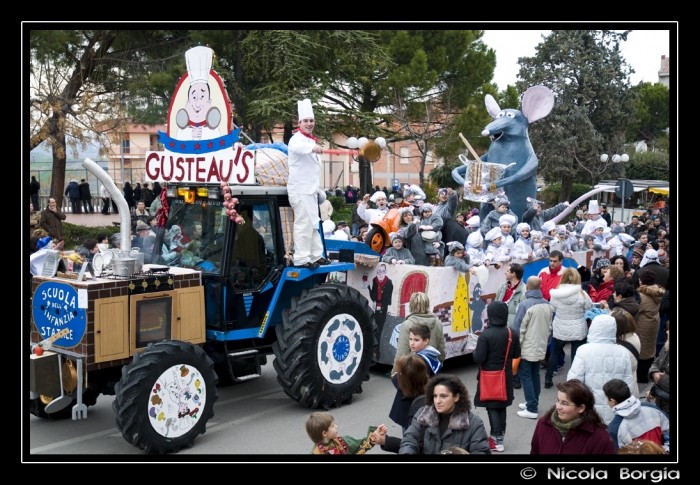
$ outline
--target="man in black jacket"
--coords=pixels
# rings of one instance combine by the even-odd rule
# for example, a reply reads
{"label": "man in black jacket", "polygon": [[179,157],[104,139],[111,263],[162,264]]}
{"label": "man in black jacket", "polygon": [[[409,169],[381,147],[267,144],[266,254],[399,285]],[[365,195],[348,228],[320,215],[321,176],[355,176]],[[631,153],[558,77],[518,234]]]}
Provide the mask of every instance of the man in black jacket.
{"label": "man in black jacket", "polygon": [[31,201],[36,211],[40,211],[41,207],[39,206],[39,202],[38,197],[40,189],[40,184],[34,175],[32,175],[30,185],[30,195]]}
{"label": "man in black jacket", "polygon": [[152,191],[149,187],[149,183],[144,183],[141,195],[141,201],[142,199],[146,208],[149,208],[154,199],[154,195]]}
{"label": "man in black jacket", "polygon": [[628,234],[638,240],[638,235],[642,228],[642,225],[637,215],[633,215],[630,223],[626,228],[627,235]]}
{"label": "man in black jacket", "polygon": [[90,187],[89,183],[83,178],[79,184],[80,194],[80,198],[82,202],[82,208],[85,213],[94,213],[93,206],[91,200],[91,196]]}

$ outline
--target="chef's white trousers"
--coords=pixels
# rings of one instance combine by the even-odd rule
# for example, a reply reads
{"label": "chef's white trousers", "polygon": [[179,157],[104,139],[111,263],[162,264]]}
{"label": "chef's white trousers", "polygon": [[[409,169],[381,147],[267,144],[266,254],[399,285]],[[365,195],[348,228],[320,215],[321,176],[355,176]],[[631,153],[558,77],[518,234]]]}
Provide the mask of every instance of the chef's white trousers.
{"label": "chef's white trousers", "polygon": [[293,264],[296,266],[316,261],[323,256],[323,247],[318,229],[320,219],[317,194],[289,194],[289,201],[294,213],[294,225],[293,229],[294,245]]}

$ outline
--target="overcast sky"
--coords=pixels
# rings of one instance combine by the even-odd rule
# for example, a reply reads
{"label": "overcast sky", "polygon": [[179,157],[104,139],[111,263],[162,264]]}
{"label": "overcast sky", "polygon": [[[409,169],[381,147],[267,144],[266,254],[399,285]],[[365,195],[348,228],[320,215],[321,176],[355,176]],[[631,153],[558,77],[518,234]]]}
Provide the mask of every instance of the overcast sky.
{"label": "overcast sky", "polygon": [[[519,57],[530,57],[535,55],[535,46],[542,41],[542,35],[550,34],[550,30],[486,30],[482,39],[485,44],[496,51],[497,64],[495,70],[493,82],[497,84],[499,90],[503,90],[509,84],[514,85],[520,68],[517,62]],[[670,56],[670,34],[668,30],[633,30],[628,36],[627,41],[622,43],[621,49],[622,55],[626,61],[636,72],[630,77],[631,85],[635,85],[642,81],[654,83],[658,81],[658,73],[662,55]]]}

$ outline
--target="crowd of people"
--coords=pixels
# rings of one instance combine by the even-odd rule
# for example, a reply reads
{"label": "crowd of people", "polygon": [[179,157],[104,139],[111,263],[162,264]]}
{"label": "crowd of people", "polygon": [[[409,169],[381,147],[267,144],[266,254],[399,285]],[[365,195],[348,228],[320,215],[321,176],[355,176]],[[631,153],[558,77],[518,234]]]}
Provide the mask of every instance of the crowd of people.
{"label": "crowd of people", "polygon": [[[380,435],[373,441],[388,451],[411,454],[433,454],[456,448],[471,454],[504,452],[506,445],[506,410],[514,401],[514,389],[522,389],[525,399],[517,413],[520,418],[538,420],[531,439],[531,454],[612,454],[669,452],[669,410],[675,400],[671,388],[668,330],[671,237],[661,214],[635,215],[628,225],[613,221],[605,206],[594,200],[580,207],[570,221],[558,223],[552,220],[569,206],[565,202],[544,210],[540,201],[528,199],[528,208],[521,218],[510,212],[508,196],[500,194],[493,199],[493,209],[480,217],[479,210],[460,213],[446,204],[457,192],[442,188],[437,206],[430,205],[420,187],[405,187],[398,231],[390,235],[392,245],[383,252],[383,263],[432,265],[430,253],[444,243],[445,264],[465,273],[478,266],[503,265],[507,278],[486,310],[487,318],[473,354],[480,373],[505,369],[506,395],[501,401],[483,398],[480,377],[472,402],[459,378],[442,375],[424,359],[407,359],[407,355],[421,355],[405,341],[397,351],[391,379],[398,392],[389,417],[402,426],[403,438]],[[362,228],[384,216],[392,205],[386,193],[378,191],[355,200],[353,228]],[[421,330],[412,311],[399,330],[404,340],[421,342],[437,349],[444,337],[427,333],[429,327]],[[427,240],[419,233],[445,226],[450,219],[464,228],[464,239],[454,240],[436,235]],[[523,282],[523,262],[547,258],[548,266]],[[582,250],[590,252],[589,264],[565,268],[563,260]],[[556,403],[542,414],[539,399],[542,388],[556,390]],[[486,408],[490,429],[469,409],[473,406]],[[561,374],[568,356],[571,365],[564,379],[554,381]],[[640,393],[640,385],[652,383],[650,390]],[[422,398],[416,386],[426,389]],[[435,224],[436,212],[442,220]],[[438,351],[437,360],[445,356]]]}
{"label": "crowd of people", "polygon": [[[397,393],[388,416],[402,427],[402,437],[390,437],[384,424],[370,428],[362,438],[339,436],[337,424],[329,413],[313,413],[306,422],[307,434],[314,443],[313,454],[363,453],[378,444],[388,451],[406,454],[464,453],[488,454],[506,451],[506,411],[515,399],[514,389],[522,389],[525,401],[519,404],[518,418],[537,420],[531,439],[531,454],[611,454],[669,450],[669,412],[675,400],[669,351],[670,262],[671,242],[667,223],[657,214],[635,215],[628,226],[613,222],[605,206],[593,200],[579,209],[573,219],[560,225],[553,221],[569,206],[568,201],[543,210],[541,201],[529,198],[525,214],[513,214],[507,194],[501,193],[492,198],[492,208],[457,213],[458,192],[450,188],[438,189],[437,204],[431,205],[422,189],[415,185],[402,188],[398,230],[390,234],[391,246],[382,253],[383,264],[412,264],[454,267],[457,271],[474,273],[478,267],[503,266],[507,278],[486,310],[487,320],[479,333],[473,359],[480,365],[473,402],[462,379],[441,372],[445,354],[445,336],[425,293],[417,292],[410,297],[409,314],[401,325],[394,365],[390,376]],[[395,194],[378,188],[361,197],[353,186],[325,193],[318,188],[321,149],[313,135],[315,120],[310,100],[298,102],[300,127],[289,142],[289,200],[294,212],[294,266],[312,269],[331,263],[323,255],[318,226],[321,222],[326,237],[366,242],[371,224],[383,218],[394,204]],[[123,190],[130,212],[134,246],[146,246],[153,241],[151,226],[160,201],[161,186],[126,182]],[[32,259],[51,248],[63,248],[65,214],[56,207],[56,199],[50,197],[47,208],[37,213],[34,199],[30,208]],[[351,224],[329,221],[332,210],[324,200],[331,195],[341,196],[354,207]],[[66,189],[73,213],[94,209],[90,203],[81,205],[84,188],[73,179]],[[108,242],[105,234],[86,241],[75,252],[88,261]],[[503,369],[505,395],[494,399],[483,375]],[[563,259],[578,251],[592,251],[591,267],[564,268]],[[516,261],[548,258],[549,265],[523,282],[523,267]],[[173,252],[186,247],[181,228],[175,224],[169,233],[168,248]],[[556,402],[542,414],[539,399],[542,389],[556,388]],[[553,381],[561,370],[568,342],[571,364],[565,380]],[[110,213],[110,196],[102,185],[102,214]],[[472,410],[473,406],[486,408],[490,429]],[[654,383],[644,395],[640,395],[638,384]],[[108,241],[117,248],[119,239]]]}
{"label": "crowd of people", "polygon": [[[519,330],[507,326],[508,308],[506,303],[497,300],[488,306],[489,325],[480,335],[472,358],[480,366],[475,396],[472,400],[465,384],[459,377],[441,372],[440,356],[444,358],[444,337],[437,324],[432,327],[434,316],[426,312],[427,295],[415,293],[411,299],[411,314],[402,325],[400,342],[391,376],[396,395],[388,416],[402,428],[402,437],[388,435],[386,426],[371,427],[363,438],[339,437],[331,415],[324,416],[324,424],[313,432],[320,413],[313,413],[307,422],[307,432],[314,443],[313,454],[347,454],[363,453],[379,444],[384,451],[402,454],[491,454],[505,451],[506,410],[514,401],[512,361],[519,360],[518,372],[532,363],[532,374],[539,374],[538,359],[547,344],[547,316],[540,307],[550,305],[541,301],[537,278],[533,277],[527,281],[536,301],[523,314],[533,311]],[[530,453],[536,455],[667,454],[670,443],[669,397],[660,398],[661,394],[638,396],[630,389],[633,377],[627,348],[616,341],[629,327],[620,330],[617,318],[601,313],[593,318],[587,342],[581,345],[566,380],[556,383],[555,403],[541,415],[530,406],[540,393],[536,379],[529,374],[523,376],[523,387],[531,386],[526,403],[520,403],[519,417],[538,419],[530,440]],[[504,368],[506,395],[497,399],[482,389],[482,372],[497,372]],[[655,387],[668,389],[668,347],[668,340],[649,373],[656,383]],[[472,411],[473,407],[486,407],[490,431],[481,418]]]}
{"label": "crowd of people", "polygon": [[[596,303],[610,296],[615,278],[606,277],[607,267],[613,264],[623,269],[625,277],[631,278],[634,285],[639,286],[637,273],[647,251],[652,250],[647,261],[664,268],[648,267],[661,278],[660,286],[666,287],[670,262],[671,240],[667,223],[659,212],[654,214],[652,210],[632,217],[629,224],[613,221],[605,205],[593,200],[581,206],[570,221],[557,223],[553,221],[569,206],[567,201],[548,209],[542,209],[543,202],[528,198],[528,208],[520,218],[509,209],[510,201],[505,193],[500,193],[491,200],[492,209],[488,211],[476,209],[458,212],[458,192],[448,188],[438,190],[436,205],[429,204],[425,193],[416,185],[404,186],[401,204],[394,203],[393,198],[380,189],[354,200],[352,221],[343,234],[333,233],[331,237],[371,243],[365,239],[373,224],[380,222],[393,206],[399,209],[399,220],[396,235],[389,233],[389,240],[401,239],[401,249],[410,251],[415,265],[442,266],[445,260],[455,248],[454,243],[462,245],[465,252],[462,258],[467,267],[500,265],[519,260],[528,261],[547,258],[555,251],[568,258],[579,252],[592,252],[590,263],[582,273],[582,283]],[[382,253],[393,250],[393,242]],[[398,262],[406,258],[389,258]]]}
{"label": "crowd of people", "polygon": [[[33,175],[30,184],[32,201],[30,203],[30,273],[35,276],[40,274],[46,251],[53,249],[64,250],[65,242],[65,232],[63,224],[67,216],[58,206],[55,197],[49,197],[47,207],[42,210],[37,210],[38,204],[39,183]],[[148,183],[137,183],[133,189],[129,181],[124,183],[123,194],[130,209],[132,248],[140,248],[143,252],[152,247],[155,241],[156,219],[155,215],[160,203],[161,184],[154,182],[152,191]],[[89,184],[83,178],[79,183],[73,178],[69,183],[64,194],[71,199],[71,214],[93,213],[95,209],[91,199]],[[79,257],[81,262],[92,262],[94,255],[103,250],[120,248],[120,234],[116,233],[110,240],[105,233],[96,238],[86,238],[82,244],[74,249],[74,253]],[[117,212],[117,207],[102,184],[100,190],[103,201],[101,212],[106,215],[111,212]]]}

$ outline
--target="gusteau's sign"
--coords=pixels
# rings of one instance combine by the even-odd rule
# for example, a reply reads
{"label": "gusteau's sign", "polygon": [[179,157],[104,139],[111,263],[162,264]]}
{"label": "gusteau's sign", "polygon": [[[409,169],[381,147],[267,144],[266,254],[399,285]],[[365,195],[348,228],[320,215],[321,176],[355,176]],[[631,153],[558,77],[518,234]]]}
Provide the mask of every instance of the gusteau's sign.
{"label": "gusteau's sign", "polygon": [[185,52],[187,71],[180,79],[171,100],[167,120],[167,133],[159,132],[159,141],[164,145],[164,151],[146,151],[146,178],[151,181],[195,183],[209,183],[254,184],[254,154],[238,143],[240,129],[232,130],[231,106],[222,81],[216,72],[212,69],[213,49],[203,46],[197,46]]}

